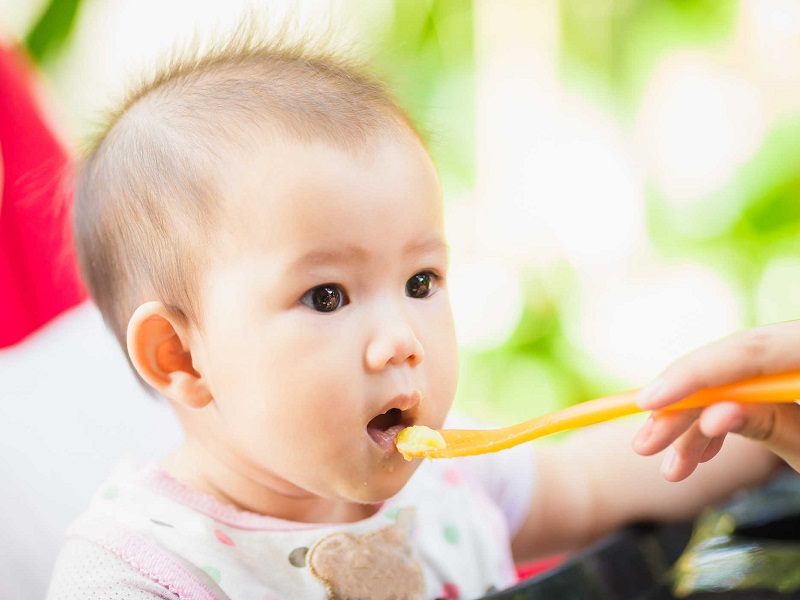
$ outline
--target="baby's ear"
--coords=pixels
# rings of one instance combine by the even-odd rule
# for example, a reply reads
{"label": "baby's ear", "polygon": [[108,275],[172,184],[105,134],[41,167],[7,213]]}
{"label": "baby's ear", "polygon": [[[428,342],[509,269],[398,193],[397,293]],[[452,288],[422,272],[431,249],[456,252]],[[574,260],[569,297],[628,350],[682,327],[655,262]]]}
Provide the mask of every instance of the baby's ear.
{"label": "baby's ear", "polygon": [[212,396],[202,376],[193,367],[191,350],[185,328],[164,306],[161,302],[151,301],[140,305],[130,319],[127,330],[127,347],[132,364],[142,378],[167,398],[191,408],[202,408],[212,400]]}

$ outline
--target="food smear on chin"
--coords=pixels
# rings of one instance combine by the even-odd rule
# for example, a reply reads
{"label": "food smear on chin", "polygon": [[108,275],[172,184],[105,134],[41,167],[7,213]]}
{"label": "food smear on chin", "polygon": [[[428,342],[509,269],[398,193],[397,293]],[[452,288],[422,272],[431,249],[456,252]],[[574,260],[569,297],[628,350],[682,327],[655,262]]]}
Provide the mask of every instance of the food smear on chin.
{"label": "food smear on chin", "polygon": [[397,449],[403,456],[408,461],[415,457],[424,456],[429,450],[440,450],[446,448],[446,443],[441,434],[437,431],[424,426],[412,426],[404,429],[397,434],[396,445]]}

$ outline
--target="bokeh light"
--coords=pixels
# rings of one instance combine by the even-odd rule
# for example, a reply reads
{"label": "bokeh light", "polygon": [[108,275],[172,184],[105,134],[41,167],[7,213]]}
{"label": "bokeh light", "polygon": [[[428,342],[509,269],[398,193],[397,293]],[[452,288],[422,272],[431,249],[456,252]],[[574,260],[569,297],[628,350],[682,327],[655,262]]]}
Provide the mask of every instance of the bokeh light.
{"label": "bokeh light", "polygon": [[[330,20],[379,67],[426,136],[442,176],[452,259],[450,286],[460,343],[464,353],[458,403],[465,411],[510,421],[621,388],[641,385],[685,351],[740,328],[798,316],[795,299],[800,293],[800,130],[800,4],[792,0],[612,0],[596,4],[581,0],[430,0],[424,1],[289,0],[268,3],[273,22],[291,14],[300,28],[319,28]],[[163,50],[203,32],[227,28],[258,3],[175,0],[85,0],[60,50],[42,57],[40,65],[62,115],[66,133],[76,150],[96,126],[99,116],[119,95],[123,82],[139,75]],[[51,4],[46,0],[23,3],[0,0],[0,17],[7,31],[23,41]]]}

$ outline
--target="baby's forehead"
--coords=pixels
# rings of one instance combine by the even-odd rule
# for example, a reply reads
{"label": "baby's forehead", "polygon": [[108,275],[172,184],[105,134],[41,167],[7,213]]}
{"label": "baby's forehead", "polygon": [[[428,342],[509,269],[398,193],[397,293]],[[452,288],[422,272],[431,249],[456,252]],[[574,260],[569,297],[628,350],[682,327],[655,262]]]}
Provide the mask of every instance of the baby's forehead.
{"label": "baby's forehead", "polygon": [[382,188],[397,186],[402,182],[393,181],[392,175],[400,169],[415,179],[438,180],[432,161],[425,147],[411,130],[399,126],[378,132],[356,145],[345,143],[333,143],[327,139],[299,139],[291,135],[279,134],[264,138],[261,142],[234,150],[218,171],[220,183],[229,195],[226,200],[230,202],[241,198],[238,194],[245,193],[268,201],[275,194],[285,194],[285,201],[300,201],[302,197],[314,197],[327,203],[335,203],[344,192],[342,187],[351,186],[356,187],[369,186],[374,194],[382,195],[390,191]]}
{"label": "baby's forehead", "polygon": [[[411,130],[387,130],[357,148],[324,140],[302,140],[284,135],[268,137],[261,144],[238,149],[218,170],[218,188],[229,231],[246,231],[278,239],[302,227],[321,236],[335,229],[342,238],[360,226],[362,218],[371,211],[382,210],[388,228],[399,213],[417,211],[440,219],[441,197],[438,176],[426,149]],[[425,202],[414,202],[415,198],[424,198]]]}

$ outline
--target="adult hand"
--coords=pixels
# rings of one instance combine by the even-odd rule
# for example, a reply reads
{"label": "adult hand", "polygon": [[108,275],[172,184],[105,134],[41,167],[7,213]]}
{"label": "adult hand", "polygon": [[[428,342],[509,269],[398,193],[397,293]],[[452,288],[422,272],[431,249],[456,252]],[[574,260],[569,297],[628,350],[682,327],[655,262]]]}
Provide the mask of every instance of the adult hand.
{"label": "adult hand", "polygon": [[637,402],[642,409],[655,411],[633,438],[633,448],[639,454],[648,456],[668,448],[661,467],[664,478],[670,481],[680,481],[689,476],[701,462],[709,461],[718,453],[728,433],[735,433],[757,441],[782,458],[796,470],[800,471],[800,406],[796,404],[739,404],[732,402],[720,402],[705,408],[671,412],[659,410],[699,390],[757,376],[800,369],[800,321],[792,321],[754,328],[729,336],[697,349],[672,364],[657,378],[640,392]]}

